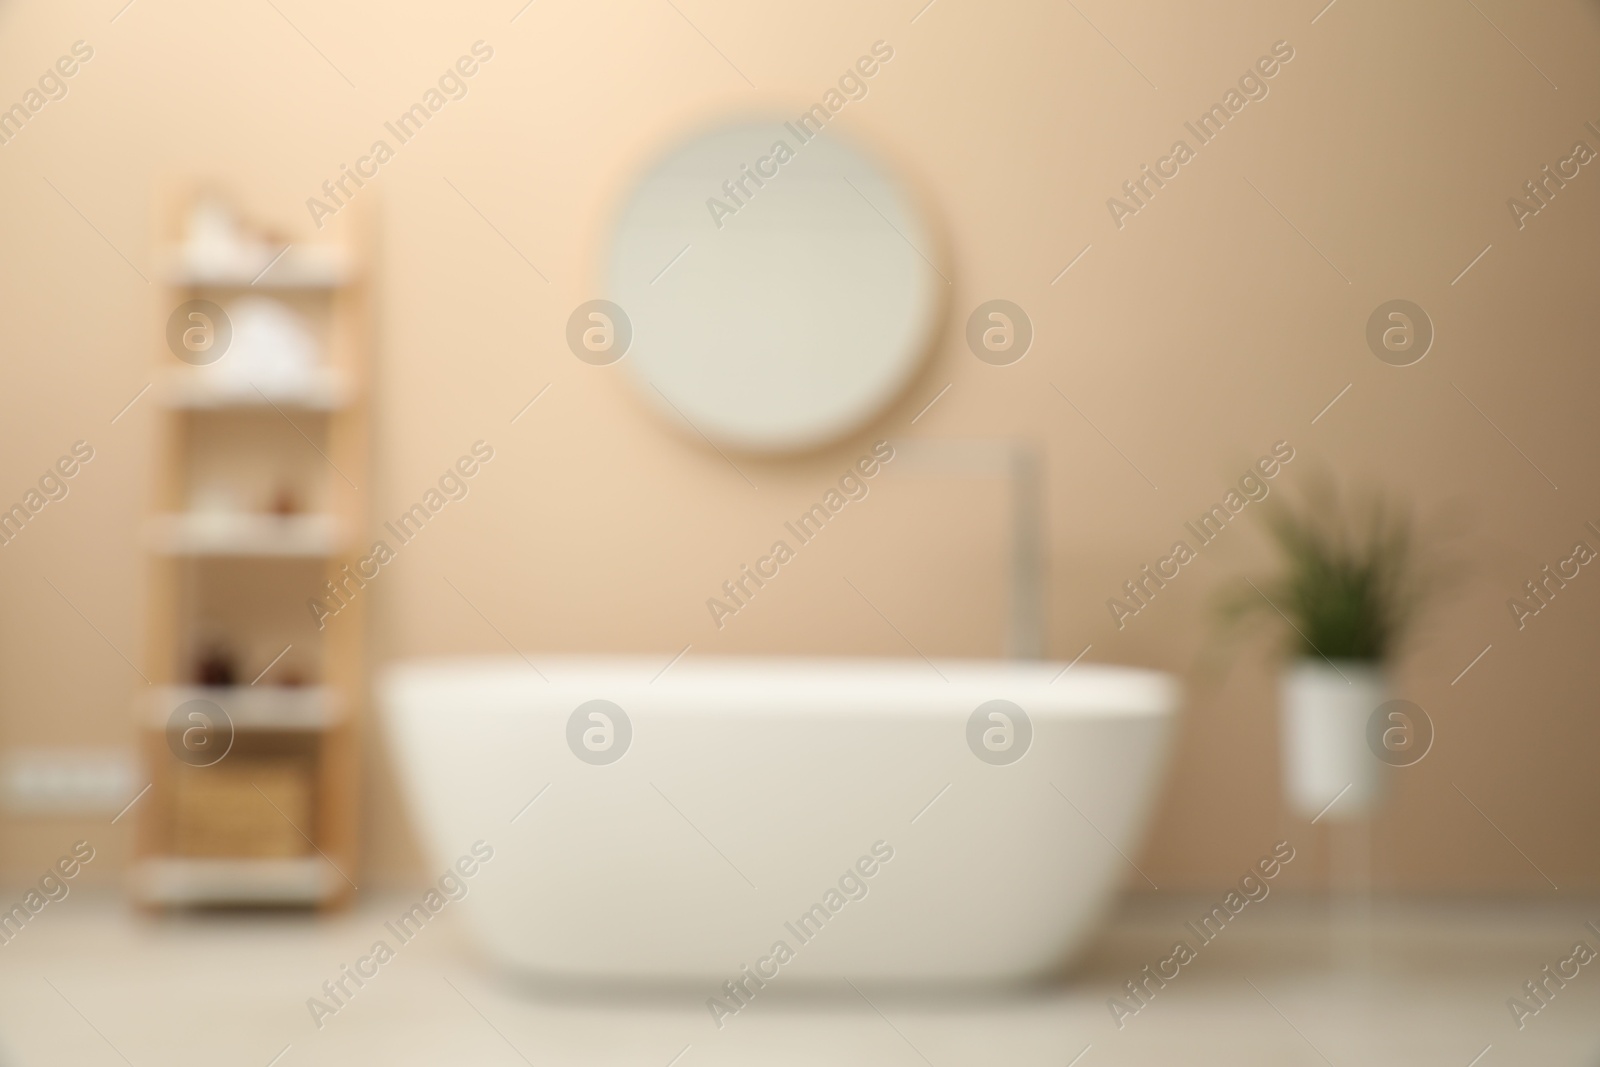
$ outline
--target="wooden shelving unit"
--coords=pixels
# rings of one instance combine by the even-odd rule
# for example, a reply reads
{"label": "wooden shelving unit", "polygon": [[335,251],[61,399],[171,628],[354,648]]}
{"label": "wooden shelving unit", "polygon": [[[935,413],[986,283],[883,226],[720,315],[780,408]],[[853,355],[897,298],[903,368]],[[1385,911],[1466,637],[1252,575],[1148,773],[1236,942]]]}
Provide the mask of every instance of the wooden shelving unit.
{"label": "wooden shelving unit", "polygon": [[[362,597],[355,597],[320,629],[307,604],[358,557],[350,551],[367,518],[360,486],[367,485],[370,298],[361,215],[345,211],[316,243],[292,244],[263,271],[251,262],[197,264],[185,223],[194,216],[194,197],[171,199],[159,285],[162,322],[186,300],[239,309],[230,349],[209,366],[190,365],[162,346],[154,394],[161,409],[154,493],[146,532],[150,572],[148,633],[152,688],[140,693],[134,709],[151,790],[141,803],[132,891],[147,905],[340,905],[351,897],[357,865],[360,729],[367,684]],[[239,320],[246,310],[259,320],[264,302],[275,302],[316,341],[317,365],[294,375],[253,373],[271,362],[270,331],[248,333]],[[231,725],[230,745],[214,764],[178,757],[185,736],[170,722],[175,710],[197,699],[221,707]]]}

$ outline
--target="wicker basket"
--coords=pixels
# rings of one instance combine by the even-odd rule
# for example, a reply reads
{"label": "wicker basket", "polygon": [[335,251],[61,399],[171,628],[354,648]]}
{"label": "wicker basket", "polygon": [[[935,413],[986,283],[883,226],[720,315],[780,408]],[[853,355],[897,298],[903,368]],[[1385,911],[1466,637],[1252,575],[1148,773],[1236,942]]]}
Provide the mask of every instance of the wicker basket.
{"label": "wicker basket", "polygon": [[294,857],[313,851],[305,834],[315,834],[312,824],[314,777],[310,759],[293,755],[267,758],[233,758],[204,768],[182,767],[176,778],[175,852],[180,855],[196,857]]}

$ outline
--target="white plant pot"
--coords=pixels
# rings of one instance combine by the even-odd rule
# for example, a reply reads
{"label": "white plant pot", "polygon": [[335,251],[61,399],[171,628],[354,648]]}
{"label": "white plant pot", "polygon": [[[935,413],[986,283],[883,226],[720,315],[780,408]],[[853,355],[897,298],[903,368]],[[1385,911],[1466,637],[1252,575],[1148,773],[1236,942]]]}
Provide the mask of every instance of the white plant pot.
{"label": "white plant pot", "polygon": [[1375,709],[1387,699],[1386,679],[1380,666],[1366,661],[1333,661],[1304,659],[1289,665],[1281,679],[1281,730],[1286,793],[1293,809],[1302,817],[1313,818],[1327,809],[1323,820],[1357,819],[1373,813],[1382,797],[1388,768],[1368,749],[1367,724]]}

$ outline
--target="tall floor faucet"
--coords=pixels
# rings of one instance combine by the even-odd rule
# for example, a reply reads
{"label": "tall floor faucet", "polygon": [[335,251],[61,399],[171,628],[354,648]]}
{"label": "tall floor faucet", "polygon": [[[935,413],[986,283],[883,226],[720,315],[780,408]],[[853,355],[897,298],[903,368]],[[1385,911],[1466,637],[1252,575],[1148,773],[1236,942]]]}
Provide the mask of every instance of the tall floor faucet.
{"label": "tall floor faucet", "polygon": [[1017,440],[901,439],[894,441],[897,469],[932,476],[1000,477],[1010,482],[1011,510],[1011,538],[1009,620],[1006,642],[1007,656],[1019,659],[1043,659],[1045,654],[1046,509],[1042,451],[1035,443]]}

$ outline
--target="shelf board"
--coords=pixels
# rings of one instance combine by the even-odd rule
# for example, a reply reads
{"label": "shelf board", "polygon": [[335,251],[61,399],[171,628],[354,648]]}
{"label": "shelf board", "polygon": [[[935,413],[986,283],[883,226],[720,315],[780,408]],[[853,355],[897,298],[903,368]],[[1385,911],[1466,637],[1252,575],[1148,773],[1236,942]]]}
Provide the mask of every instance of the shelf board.
{"label": "shelf board", "polygon": [[312,514],[285,516],[243,513],[182,513],[155,516],[149,526],[149,542],[151,549],[160,555],[303,558],[324,558],[334,555],[342,545],[337,521],[332,515]]}
{"label": "shelf board", "polygon": [[330,729],[341,721],[344,710],[337,691],[328,686],[306,686],[290,687],[263,684],[227,687],[163,686],[139,702],[140,715],[150,728],[164,730],[173,711],[187,701],[201,699],[213,702],[225,711],[237,731],[314,731]]}
{"label": "shelf board", "polygon": [[188,261],[179,249],[169,249],[165,254],[163,276],[169,285],[182,288],[308,290],[337,288],[353,281],[355,274],[352,263],[343,250],[332,245],[290,245],[275,262],[268,253],[257,262],[244,262],[228,265],[199,265]]}
{"label": "shelf board", "polygon": [[198,410],[277,407],[313,411],[335,411],[351,403],[352,393],[341,375],[331,368],[320,368],[305,380],[292,385],[267,383],[259,385],[206,367],[175,367],[170,369],[163,386],[162,401],[168,408]]}
{"label": "shelf board", "polygon": [[218,904],[315,904],[337,895],[342,878],[320,855],[280,859],[206,858],[155,855],[136,862],[131,874],[135,896],[147,903],[169,905]]}

